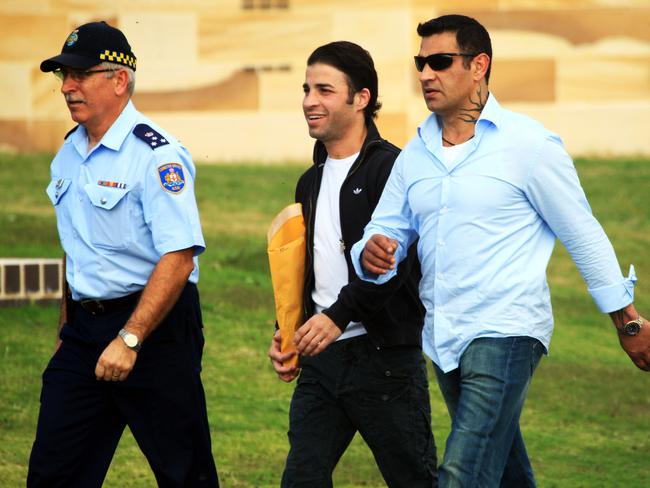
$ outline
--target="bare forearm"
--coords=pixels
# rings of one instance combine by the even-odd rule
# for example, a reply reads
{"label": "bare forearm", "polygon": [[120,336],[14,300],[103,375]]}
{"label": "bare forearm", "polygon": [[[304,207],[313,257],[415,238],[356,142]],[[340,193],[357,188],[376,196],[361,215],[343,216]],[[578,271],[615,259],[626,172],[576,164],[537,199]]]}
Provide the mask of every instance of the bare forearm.
{"label": "bare forearm", "polygon": [[154,269],[150,278],[134,311],[124,327],[129,332],[136,334],[141,342],[149,336],[166,316],[177,301],[193,269],[193,248],[164,254]]}

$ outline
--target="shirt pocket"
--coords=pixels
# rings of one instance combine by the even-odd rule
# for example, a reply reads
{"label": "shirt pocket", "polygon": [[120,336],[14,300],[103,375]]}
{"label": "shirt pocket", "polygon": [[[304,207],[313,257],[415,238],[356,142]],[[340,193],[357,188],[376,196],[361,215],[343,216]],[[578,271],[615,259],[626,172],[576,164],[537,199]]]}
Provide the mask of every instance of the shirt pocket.
{"label": "shirt pocket", "polygon": [[132,242],[131,234],[129,200],[128,195],[130,189],[103,187],[92,184],[85,184],[84,189],[90,201],[88,221],[91,243],[96,246],[107,249],[126,249]]}
{"label": "shirt pocket", "polygon": [[51,201],[54,206],[57,206],[61,200],[63,196],[67,191],[70,185],[71,181],[70,179],[56,178],[58,179],[53,179],[47,187],[46,192]]}

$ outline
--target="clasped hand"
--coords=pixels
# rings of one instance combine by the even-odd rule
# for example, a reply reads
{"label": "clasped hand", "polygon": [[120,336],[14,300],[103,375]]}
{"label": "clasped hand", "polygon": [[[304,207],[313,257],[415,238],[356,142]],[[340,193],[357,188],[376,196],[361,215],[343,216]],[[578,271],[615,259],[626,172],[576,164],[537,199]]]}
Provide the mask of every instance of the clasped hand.
{"label": "clasped hand", "polygon": [[268,353],[275,371],[279,378],[285,382],[289,382],[296,378],[300,372],[300,368],[292,365],[285,365],[286,362],[297,354],[305,356],[315,356],[323,351],[341,335],[342,331],[327,315],[321,313],[313,316],[295,332],[293,342],[297,350],[284,353],[281,352],[281,338],[279,330],[275,332]]}
{"label": "clasped hand", "polygon": [[366,243],[361,256],[361,263],[365,270],[372,274],[381,275],[386,273],[395,268],[395,259],[394,255],[397,249],[397,241],[379,234],[374,234]]}

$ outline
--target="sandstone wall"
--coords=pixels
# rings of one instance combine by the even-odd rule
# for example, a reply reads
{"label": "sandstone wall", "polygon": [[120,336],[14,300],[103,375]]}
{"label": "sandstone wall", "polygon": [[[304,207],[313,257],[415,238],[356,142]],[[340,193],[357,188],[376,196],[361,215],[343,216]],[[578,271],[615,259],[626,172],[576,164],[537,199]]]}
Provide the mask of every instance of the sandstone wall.
{"label": "sandstone wall", "polygon": [[427,112],[421,98],[411,57],[418,51],[417,23],[444,13],[462,13],[476,17],[490,30],[495,52],[490,88],[504,106],[530,114],[560,134],[572,155],[650,155],[650,0],[390,0],[91,0],[3,0],[0,4],[0,94],[0,149],[56,151],[68,129],[73,127],[59,91],[60,83],[52,76],[38,71],[41,60],[58,53],[69,32],[84,21],[105,20],[125,31],[138,59],[135,105],[182,140],[198,161],[280,161],[309,159],[312,145],[302,117],[301,102],[305,60],[314,48],[329,41],[345,39],[357,42],[372,52],[380,76],[380,97],[384,105],[377,123],[386,137],[403,146]]}

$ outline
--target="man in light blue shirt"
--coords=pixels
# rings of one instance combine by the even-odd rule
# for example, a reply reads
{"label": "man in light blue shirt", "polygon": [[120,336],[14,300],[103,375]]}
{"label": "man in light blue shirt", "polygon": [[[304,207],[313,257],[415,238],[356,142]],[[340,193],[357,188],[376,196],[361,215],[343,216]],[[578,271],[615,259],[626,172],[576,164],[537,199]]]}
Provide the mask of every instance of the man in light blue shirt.
{"label": "man in light blue shirt", "polygon": [[44,373],[37,432],[29,463],[27,487],[101,487],[124,428],[128,425],[150,465],[160,487],[218,487],[216,467],[213,460],[204,393],[200,377],[203,336],[198,290],[198,256],[205,248],[194,192],[195,167],[187,150],[172,137],[137,111],[131,101],[135,80],[136,59],[123,32],[103,22],[92,22],[75,29],[67,38],[60,54],[42,62],[41,71],[54,73],[62,82],[61,91],[76,127],[66,135],[65,142],[53,160],[47,193],[55,209],[60,240],[65,254],[65,291],[59,323],[60,332],[55,351]]}
{"label": "man in light blue shirt", "polygon": [[399,156],[363,238],[352,248],[352,261],[360,277],[380,284],[391,278],[410,244],[419,238],[418,251],[423,273],[419,294],[426,308],[423,349],[433,361],[438,381],[452,418],[452,428],[439,474],[440,487],[536,486],[519,427],[519,418],[532,373],[549,344],[554,324],[545,272],[557,237],[571,254],[600,310],[611,315],[623,347],[640,369],[650,370],[650,324],[639,316],[633,305],[634,269],[624,279],[611,245],[591,211],[573,165],[559,137],[530,118],[502,109],[488,88],[492,51],[488,32],[475,20],[464,16],[448,15],[418,25],[421,47],[415,61],[426,105],[432,113]]}

